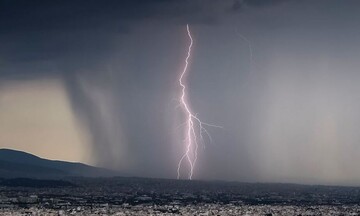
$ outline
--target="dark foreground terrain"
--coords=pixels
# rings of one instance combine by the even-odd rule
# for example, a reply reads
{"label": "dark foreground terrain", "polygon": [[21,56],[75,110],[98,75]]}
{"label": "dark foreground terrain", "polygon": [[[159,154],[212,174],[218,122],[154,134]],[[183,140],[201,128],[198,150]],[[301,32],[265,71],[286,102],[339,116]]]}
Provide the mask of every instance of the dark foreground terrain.
{"label": "dark foreground terrain", "polygon": [[8,179],[0,180],[0,214],[5,215],[360,215],[360,188],[352,187],[318,186],[310,186],[290,184],[260,184],[217,182],[185,181],[137,178],[125,178],[116,177],[112,178],[67,178],[60,180]]}

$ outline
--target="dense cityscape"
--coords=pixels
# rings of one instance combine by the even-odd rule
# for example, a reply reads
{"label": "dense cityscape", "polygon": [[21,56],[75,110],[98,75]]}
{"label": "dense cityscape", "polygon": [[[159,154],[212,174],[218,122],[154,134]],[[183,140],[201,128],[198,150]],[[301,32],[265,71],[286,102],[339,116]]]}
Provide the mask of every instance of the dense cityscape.
{"label": "dense cityscape", "polygon": [[310,186],[291,184],[258,184],[227,182],[184,181],[157,179],[135,178],[71,178],[63,180],[40,180],[22,179],[2,180],[0,190],[0,215],[7,215],[360,215],[359,201],[360,197],[360,189],[353,187],[319,186]]}

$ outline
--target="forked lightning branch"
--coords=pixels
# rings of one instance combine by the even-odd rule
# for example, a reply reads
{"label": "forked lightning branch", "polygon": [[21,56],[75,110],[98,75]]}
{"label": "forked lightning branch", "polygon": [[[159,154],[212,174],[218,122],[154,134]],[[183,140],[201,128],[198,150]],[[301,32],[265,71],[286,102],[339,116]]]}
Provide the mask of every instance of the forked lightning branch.
{"label": "forked lightning branch", "polygon": [[204,126],[220,127],[215,125],[209,124],[202,122],[192,110],[189,103],[188,98],[188,89],[185,83],[185,79],[189,72],[188,71],[189,62],[191,58],[192,50],[194,41],[191,33],[189,25],[186,26],[187,34],[189,39],[189,43],[187,51],[187,55],[185,59],[184,66],[179,79],[179,84],[181,88],[180,99],[180,106],[185,118],[186,118],[184,125],[183,123],[185,136],[183,142],[184,146],[184,152],[178,163],[177,174],[177,178],[180,179],[181,177],[181,170],[184,165],[187,164],[187,178],[191,180],[194,174],[194,170],[198,157],[199,142],[203,142],[203,133],[207,134],[207,135],[211,141],[210,135]]}

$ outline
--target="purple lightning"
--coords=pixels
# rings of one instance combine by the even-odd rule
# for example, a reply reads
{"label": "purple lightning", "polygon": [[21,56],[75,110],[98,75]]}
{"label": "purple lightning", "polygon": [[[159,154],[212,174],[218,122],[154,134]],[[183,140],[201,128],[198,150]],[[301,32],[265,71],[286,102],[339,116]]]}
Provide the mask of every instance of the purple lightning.
{"label": "purple lightning", "polygon": [[188,69],[189,61],[191,54],[193,43],[193,39],[191,35],[190,29],[187,23],[187,34],[189,38],[190,42],[185,60],[185,65],[179,79],[179,84],[182,90],[181,89],[180,105],[186,117],[186,121],[184,122],[186,135],[184,140],[185,146],[185,151],[178,163],[177,173],[177,177],[179,180],[181,176],[180,174],[180,170],[185,158],[188,162],[189,166],[189,170],[188,179],[191,180],[194,172],[194,168],[196,164],[198,153],[198,138],[196,134],[196,129],[199,130],[199,139],[203,140],[202,132],[205,132],[211,141],[210,135],[206,129],[202,126],[205,125],[215,127],[220,127],[215,125],[209,124],[203,122],[195,115],[193,113],[186,99],[187,95],[186,94],[186,86],[184,83],[184,78],[187,73]]}

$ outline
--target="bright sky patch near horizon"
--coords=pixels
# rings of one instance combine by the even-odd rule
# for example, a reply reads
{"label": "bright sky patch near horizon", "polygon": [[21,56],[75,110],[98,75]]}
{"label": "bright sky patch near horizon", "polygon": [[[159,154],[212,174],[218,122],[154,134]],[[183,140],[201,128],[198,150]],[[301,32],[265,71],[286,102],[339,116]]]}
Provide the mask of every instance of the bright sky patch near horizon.
{"label": "bright sky patch near horizon", "polygon": [[25,80],[8,82],[1,86],[0,97],[0,148],[4,148],[15,149],[28,152],[44,158],[56,160],[62,160],[78,162],[89,162],[86,158],[87,151],[85,147],[87,140],[86,133],[74,117],[65,91],[61,81],[53,79],[49,80]]}

